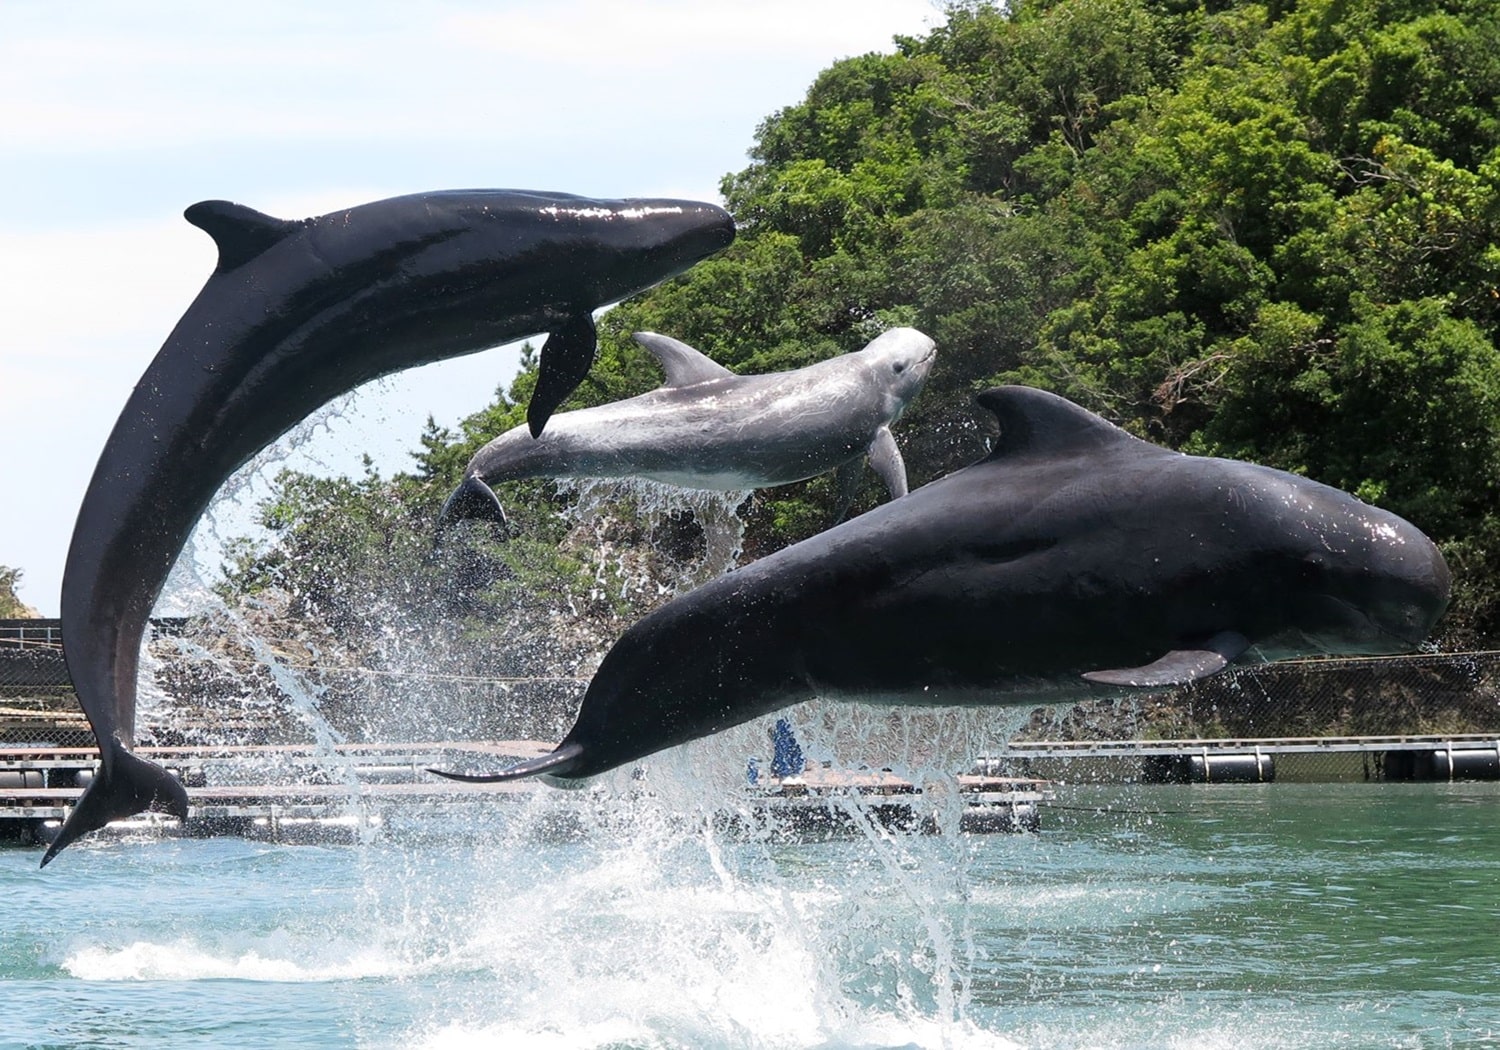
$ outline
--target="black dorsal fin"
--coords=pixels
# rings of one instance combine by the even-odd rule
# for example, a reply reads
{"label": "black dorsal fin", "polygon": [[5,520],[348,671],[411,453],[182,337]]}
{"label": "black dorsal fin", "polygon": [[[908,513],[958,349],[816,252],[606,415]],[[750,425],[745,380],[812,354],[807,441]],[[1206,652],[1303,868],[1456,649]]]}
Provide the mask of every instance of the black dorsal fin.
{"label": "black dorsal fin", "polygon": [[713,361],[701,352],[679,340],[652,332],[643,331],[634,333],[633,339],[656,357],[666,373],[666,387],[686,386],[714,379],[734,377],[734,373]]}
{"label": "black dorsal fin", "polygon": [[206,232],[214,239],[219,251],[219,260],[216,273],[234,269],[260,254],[287,236],[306,227],[312,220],[286,220],[267,215],[245,206],[227,201],[211,200],[197,203],[186,209],[184,216],[188,221]]}
{"label": "black dorsal fin", "polygon": [[1100,417],[1057,395],[1038,389],[1019,386],[1004,386],[987,390],[978,395],[978,402],[995,415],[1000,425],[1000,434],[990,458],[1038,453],[1049,454],[1095,450],[1123,443],[1144,443]]}

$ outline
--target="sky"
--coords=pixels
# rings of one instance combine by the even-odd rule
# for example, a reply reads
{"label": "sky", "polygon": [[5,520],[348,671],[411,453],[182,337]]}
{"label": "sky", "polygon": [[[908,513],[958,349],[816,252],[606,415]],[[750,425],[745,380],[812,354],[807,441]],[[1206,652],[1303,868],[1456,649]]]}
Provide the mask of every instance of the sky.
{"label": "sky", "polygon": [[[104,442],[134,384],[215,265],[211,240],[180,217],[185,206],[204,199],[229,199],[281,217],[298,218],[403,193],[470,187],[528,188],[606,197],[677,196],[718,202],[721,177],[745,167],[758,123],[781,108],[799,102],[817,74],[841,57],[893,49],[892,36],[923,34],[944,21],[939,0],[529,0],[461,0],[326,2],[263,0],[253,4],[88,0],[3,0],[0,20],[0,564],[22,569],[21,599],[54,617],[72,524]],[[296,440],[290,466],[350,473],[366,451],[383,474],[406,469],[427,416],[448,427],[487,404],[515,372],[519,353],[514,345],[400,374],[366,388]],[[250,509],[271,469],[262,465],[260,478],[220,527],[231,533],[250,528]]]}

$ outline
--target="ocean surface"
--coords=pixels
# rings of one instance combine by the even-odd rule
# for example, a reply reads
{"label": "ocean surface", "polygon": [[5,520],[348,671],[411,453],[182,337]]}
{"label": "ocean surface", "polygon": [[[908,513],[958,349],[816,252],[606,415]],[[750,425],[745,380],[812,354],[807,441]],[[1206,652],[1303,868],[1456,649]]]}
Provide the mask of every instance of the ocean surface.
{"label": "ocean surface", "polygon": [[827,842],[739,841],[648,800],[602,807],[586,825],[558,825],[548,791],[535,802],[392,828],[364,843],[329,846],[148,838],[76,845],[41,872],[38,849],[0,849],[0,1047],[360,1047],[364,1048],[533,1047],[545,1050],[781,1048],[1193,1048],[1468,1047],[1500,1044],[1500,784],[1274,784],[1111,788],[1062,786],[1036,834],[905,836],[870,831]]}

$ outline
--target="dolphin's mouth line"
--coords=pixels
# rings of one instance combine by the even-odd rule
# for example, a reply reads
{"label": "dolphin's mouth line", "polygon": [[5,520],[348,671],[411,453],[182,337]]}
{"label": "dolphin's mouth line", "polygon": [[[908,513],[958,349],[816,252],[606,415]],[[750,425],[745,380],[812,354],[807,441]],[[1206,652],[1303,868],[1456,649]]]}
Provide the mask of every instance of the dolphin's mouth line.
{"label": "dolphin's mouth line", "polygon": [[1384,626],[1368,613],[1345,599],[1330,594],[1323,597],[1340,607],[1354,620],[1362,625],[1373,640],[1389,643],[1404,651],[1416,649],[1426,637],[1426,632],[1414,631],[1415,637]]}

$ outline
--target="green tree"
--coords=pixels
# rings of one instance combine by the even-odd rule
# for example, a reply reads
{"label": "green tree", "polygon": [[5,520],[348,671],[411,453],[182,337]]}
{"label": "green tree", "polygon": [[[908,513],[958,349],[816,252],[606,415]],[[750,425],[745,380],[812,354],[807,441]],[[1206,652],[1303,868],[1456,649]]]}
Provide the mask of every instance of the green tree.
{"label": "green tree", "polygon": [[[951,5],[945,24],[923,37],[898,38],[894,54],[845,58],[818,75],[804,99],[769,116],[758,129],[748,165],[722,182],[741,231],[732,248],[603,316],[598,362],[566,408],[632,396],[661,382],[657,365],[628,338],[643,328],[682,338],[738,372],[790,369],[858,349],[887,325],[915,324],[940,344],[933,375],[897,431],[915,485],[976,459],[993,424],[972,409],[973,392],[995,382],[1024,382],[1062,392],[1141,435],[1186,450],[1242,456],[1312,476],[1398,511],[1435,536],[1461,567],[1451,630],[1467,639],[1500,639],[1500,594],[1481,580],[1499,564],[1500,367],[1500,9],[1488,0],[1021,0]],[[529,370],[455,434],[428,428],[411,477],[348,482],[338,499],[385,501],[383,524],[356,520],[347,539],[397,554],[396,530],[433,513],[475,448],[518,421],[534,380]],[[760,493],[750,504],[746,551],[754,557],[825,527],[834,499],[827,479]],[[526,534],[554,544],[561,497],[551,485],[501,493]],[[330,493],[288,481],[282,536]],[[277,570],[311,580],[319,564],[358,574],[358,565],[317,558],[286,562]],[[855,512],[883,497],[870,478]],[[410,523],[388,507],[411,500]]]}
{"label": "green tree", "polygon": [[21,569],[0,565],[0,619],[34,617],[37,613],[19,599],[15,592],[23,574]]}

